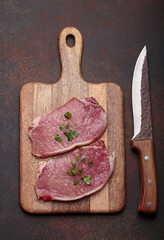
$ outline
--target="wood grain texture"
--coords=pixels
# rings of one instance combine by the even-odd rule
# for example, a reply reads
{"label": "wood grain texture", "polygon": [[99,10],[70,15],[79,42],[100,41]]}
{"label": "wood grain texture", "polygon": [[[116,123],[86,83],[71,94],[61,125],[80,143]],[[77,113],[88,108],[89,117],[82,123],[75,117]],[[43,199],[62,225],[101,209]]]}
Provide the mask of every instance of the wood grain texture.
{"label": "wood grain texture", "polygon": [[[79,212],[106,213],[117,212],[123,209],[125,202],[125,163],[124,140],[123,102],[123,94],[121,89],[118,85],[111,83],[106,83],[94,84],[88,83],[82,78],[80,66],[81,65],[82,43],[82,37],[80,33],[76,28],[68,27],[61,32],[59,38],[59,49],[61,58],[62,72],[58,81],[54,84],[29,83],[22,88],[20,94],[20,202],[23,209],[31,213],[58,213]],[[114,172],[109,181],[103,189],[95,194],[76,201],[68,202],[51,201],[46,203],[41,200],[38,200],[35,193],[34,186],[36,179],[36,172],[39,160],[31,155],[31,143],[27,133],[27,129],[35,117],[49,113],[69,100],[73,97],[81,98],[94,96],[108,113],[108,127],[102,138],[105,142],[107,147],[111,152],[115,153],[116,161]],[[75,45],[69,48],[66,44],[66,37],[71,33],[75,38]],[[50,159],[44,159],[44,161],[48,161]],[[60,157],[59,155],[54,158]]]}
{"label": "wood grain texture", "polygon": [[157,209],[157,185],[156,174],[154,158],[153,149],[153,143],[152,139],[148,139],[146,140],[133,140],[132,143],[132,147],[138,151],[140,155],[140,159],[141,179],[141,194],[140,201],[138,209],[139,212],[143,212],[154,213]]}

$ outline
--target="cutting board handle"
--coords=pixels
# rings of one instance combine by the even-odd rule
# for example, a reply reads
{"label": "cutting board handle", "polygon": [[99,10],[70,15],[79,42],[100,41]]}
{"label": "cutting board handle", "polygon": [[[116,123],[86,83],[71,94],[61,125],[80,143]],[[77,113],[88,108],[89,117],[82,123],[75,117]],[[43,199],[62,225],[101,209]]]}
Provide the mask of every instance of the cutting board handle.
{"label": "cutting board handle", "polygon": [[[68,76],[71,76],[71,78],[78,79],[80,75],[81,78],[81,65],[82,45],[83,45],[82,42],[83,42],[81,32],[80,34],[79,30],[73,27],[65,27],[61,32],[59,36],[59,49],[61,61],[62,68],[61,77],[64,80],[68,78]],[[67,44],[66,40],[69,35],[70,37],[70,35],[74,37],[75,43],[73,47],[69,47]]]}

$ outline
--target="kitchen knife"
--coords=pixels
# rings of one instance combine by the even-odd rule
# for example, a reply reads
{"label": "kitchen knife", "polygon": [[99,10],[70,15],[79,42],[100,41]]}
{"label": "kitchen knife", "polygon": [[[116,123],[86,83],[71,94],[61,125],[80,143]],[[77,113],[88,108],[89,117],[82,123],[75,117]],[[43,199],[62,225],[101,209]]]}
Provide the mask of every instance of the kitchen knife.
{"label": "kitchen knife", "polygon": [[134,131],[134,135],[131,140],[131,145],[133,149],[137,150],[140,156],[141,181],[141,192],[140,201],[138,209],[139,212],[148,212],[152,213],[156,211],[157,207],[157,186],[155,165],[153,151],[153,145],[152,124],[151,117],[150,100],[149,85],[148,74],[147,57],[147,53],[146,46],[144,46],[137,60],[134,71],[133,75],[132,86],[132,105],[133,113]]}

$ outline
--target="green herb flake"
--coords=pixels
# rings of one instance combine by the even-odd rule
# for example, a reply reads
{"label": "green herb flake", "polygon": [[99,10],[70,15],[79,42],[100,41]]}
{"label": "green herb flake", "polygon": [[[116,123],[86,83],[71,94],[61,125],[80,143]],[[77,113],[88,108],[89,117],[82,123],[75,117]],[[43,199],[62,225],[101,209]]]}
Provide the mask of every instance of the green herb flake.
{"label": "green herb flake", "polygon": [[75,161],[71,161],[74,168],[75,168],[76,164],[76,162]]}
{"label": "green herb flake", "polygon": [[86,177],[80,178],[84,181],[85,185],[90,185],[90,179],[93,177],[89,175]]}
{"label": "green herb flake", "polygon": [[69,129],[69,125],[67,123],[66,128],[67,129]]}
{"label": "green herb flake", "polygon": [[61,142],[62,140],[62,138],[58,135],[56,135],[55,138],[56,141]]}
{"label": "green herb flake", "polygon": [[85,160],[86,162],[86,158],[83,158],[81,161],[83,164]]}
{"label": "green herb flake", "polygon": [[84,148],[83,147],[79,147],[79,150],[83,150]]}
{"label": "green herb flake", "polygon": [[72,183],[74,183],[74,185],[78,184],[79,182],[80,181],[76,180]]}
{"label": "green herb flake", "polygon": [[76,139],[78,136],[78,131],[74,130],[73,133]]}
{"label": "green herb flake", "polygon": [[65,156],[68,157],[68,154]]}
{"label": "green herb flake", "polygon": [[75,159],[78,163],[79,161],[79,157],[74,156]]}
{"label": "green herb flake", "polygon": [[92,165],[94,163],[92,161],[88,163],[88,165]]}
{"label": "green herb flake", "polygon": [[65,132],[63,133],[67,136],[67,140],[70,141],[74,138],[72,134],[72,133],[71,129],[69,132]]}
{"label": "green herb flake", "polygon": [[78,174],[82,175],[82,169],[79,168],[79,170]]}
{"label": "green herb flake", "polygon": [[77,126],[77,123],[73,124],[76,126]]}
{"label": "green herb flake", "polygon": [[63,115],[68,119],[70,119],[72,115],[70,114],[72,113],[67,112]]}
{"label": "green herb flake", "polygon": [[76,169],[71,169],[71,173],[72,171],[73,175],[76,175],[77,174],[75,170]]}
{"label": "green herb flake", "polygon": [[77,174],[74,168],[71,168],[71,171],[66,173],[69,175],[76,175]]}
{"label": "green herb flake", "polygon": [[67,140],[70,141],[74,138],[70,130],[67,136]]}
{"label": "green herb flake", "polygon": [[63,131],[65,126],[63,123],[59,128],[62,132]]}

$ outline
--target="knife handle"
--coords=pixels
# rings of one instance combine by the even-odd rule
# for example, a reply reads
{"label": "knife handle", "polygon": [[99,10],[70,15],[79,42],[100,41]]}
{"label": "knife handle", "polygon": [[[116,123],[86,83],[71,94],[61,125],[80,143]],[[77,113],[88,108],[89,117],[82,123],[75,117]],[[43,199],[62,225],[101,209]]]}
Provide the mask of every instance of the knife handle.
{"label": "knife handle", "polygon": [[154,158],[153,149],[153,143],[152,139],[147,139],[149,140],[132,140],[132,148],[133,148],[139,152],[140,158],[141,178],[141,194],[140,201],[138,209],[139,212],[148,212],[152,213],[156,211],[157,207],[157,187],[156,174]]}

